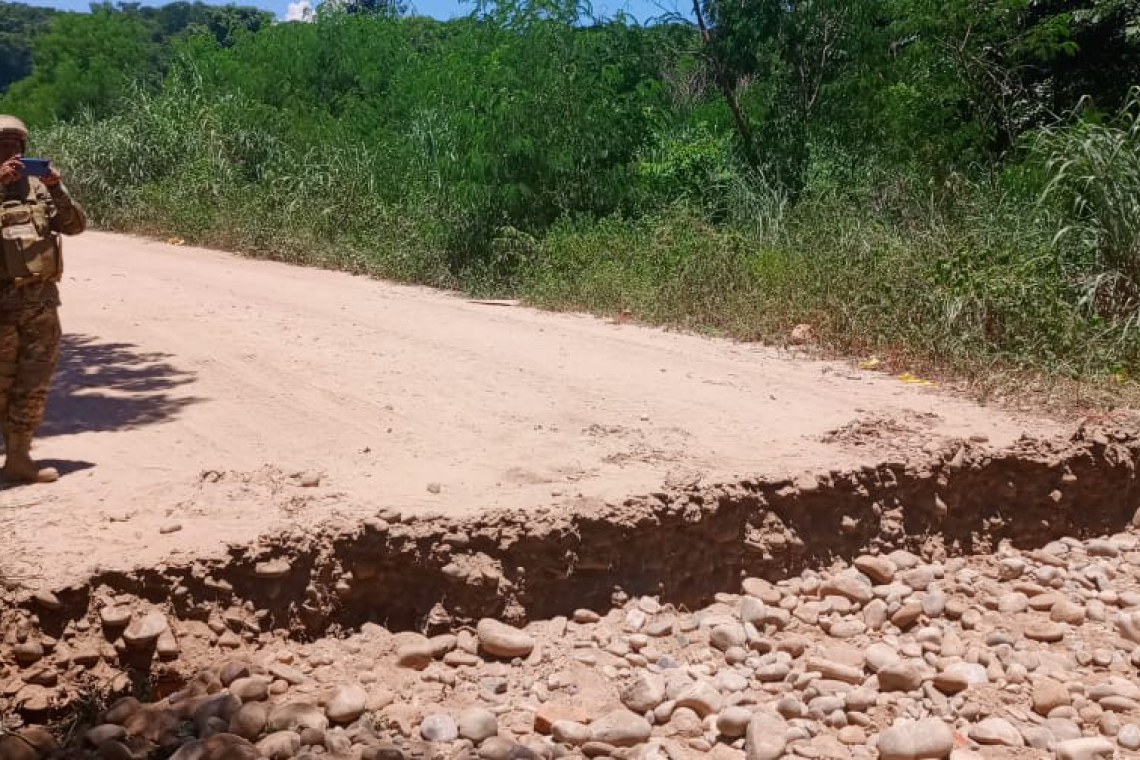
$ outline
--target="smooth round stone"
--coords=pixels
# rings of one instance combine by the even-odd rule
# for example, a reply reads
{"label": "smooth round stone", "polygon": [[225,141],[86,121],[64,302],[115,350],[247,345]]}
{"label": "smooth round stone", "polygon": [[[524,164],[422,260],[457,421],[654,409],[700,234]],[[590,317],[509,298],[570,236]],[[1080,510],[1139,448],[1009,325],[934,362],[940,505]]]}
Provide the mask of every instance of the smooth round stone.
{"label": "smooth round stone", "polygon": [[717,729],[722,735],[732,738],[738,738],[744,736],[748,725],[753,716],[753,712],[747,708],[739,706],[734,706],[723,709],[717,718]]}
{"label": "smooth round stone", "polygon": [[533,650],[535,645],[534,639],[526,632],[490,618],[484,618],[478,623],[477,634],[479,642],[484,650],[495,656],[511,658],[528,656]]}
{"label": "smooth round stone", "polygon": [[1003,718],[987,718],[971,728],[969,732],[970,738],[983,745],[1010,746],[1024,746],[1024,739],[1016,727]]}
{"label": "smooth round stone", "polygon": [[1048,643],[1055,643],[1063,640],[1067,629],[1066,625],[1050,622],[1039,622],[1027,626],[1024,632],[1026,638],[1036,641]]}
{"label": "smooth round stone", "polygon": [[430,742],[449,743],[456,740],[459,735],[458,727],[455,722],[449,715],[438,713],[426,715],[420,725],[420,734],[423,739]]}
{"label": "smooth round stone", "polygon": [[881,760],[924,760],[932,758],[946,758],[954,747],[954,734],[950,727],[941,720],[930,718],[913,722],[897,722],[890,728],[880,734],[877,746]]}
{"label": "smooth round stone", "polygon": [[1122,748],[1132,751],[1140,750],[1140,727],[1132,723],[1128,723],[1121,727],[1116,735],[1117,741]]}
{"label": "smooth round stone", "polygon": [[465,710],[460,714],[457,724],[459,735],[478,744],[493,736],[498,735],[498,722],[494,713],[487,709],[475,707]]}
{"label": "smooth round stone", "polygon": [[617,747],[633,747],[645,742],[650,738],[652,727],[644,718],[627,710],[616,710],[590,723],[591,740]]}

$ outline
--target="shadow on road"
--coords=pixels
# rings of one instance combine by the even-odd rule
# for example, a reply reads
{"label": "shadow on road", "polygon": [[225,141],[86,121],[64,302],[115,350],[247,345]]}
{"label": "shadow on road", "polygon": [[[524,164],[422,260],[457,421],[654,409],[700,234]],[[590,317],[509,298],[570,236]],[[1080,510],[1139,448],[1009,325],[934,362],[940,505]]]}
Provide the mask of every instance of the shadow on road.
{"label": "shadow on road", "polygon": [[101,342],[96,338],[79,334],[64,335],[44,422],[37,434],[37,438],[55,435],[130,429],[175,418],[184,408],[201,400],[193,397],[173,397],[170,392],[195,380],[195,373],[177,369],[169,363],[170,354],[154,352],[142,353],[130,344]]}

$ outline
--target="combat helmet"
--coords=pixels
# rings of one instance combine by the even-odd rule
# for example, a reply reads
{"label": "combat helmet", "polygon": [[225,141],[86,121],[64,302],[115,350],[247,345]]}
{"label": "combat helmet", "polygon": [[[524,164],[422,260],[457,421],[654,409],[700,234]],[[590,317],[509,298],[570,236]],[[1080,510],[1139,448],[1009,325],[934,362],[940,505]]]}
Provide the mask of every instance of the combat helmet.
{"label": "combat helmet", "polygon": [[14,116],[6,114],[0,114],[0,135],[17,135],[22,142],[26,142],[28,138],[28,130],[23,121]]}

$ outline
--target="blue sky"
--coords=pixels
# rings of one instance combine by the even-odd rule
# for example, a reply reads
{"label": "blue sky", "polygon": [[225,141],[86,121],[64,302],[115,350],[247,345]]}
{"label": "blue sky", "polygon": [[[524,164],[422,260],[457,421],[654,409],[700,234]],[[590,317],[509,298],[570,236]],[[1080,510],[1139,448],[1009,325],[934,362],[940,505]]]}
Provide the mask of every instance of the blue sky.
{"label": "blue sky", "polygon": [[[621,10],[641,21],[670,12],[680,12],[688,16],[691,8],[691,0],[591,0],[596,14],[610,15]],[[471,3],[454,0],[410,0],[410,4],[420,13],[443,19],[469,13],[473,7]],[[84,11],[89,9],[90,0],[21,0],[32,5]],[[272,12],[283,19],[286,14],[288,0],[251,0],[244,2],[239,0],[238,4],[256,6]],[[144,0],[143,5],[161,5],[165,3],[152,0]],[[228,3],[205,0],[211,4],[222,5]]]}

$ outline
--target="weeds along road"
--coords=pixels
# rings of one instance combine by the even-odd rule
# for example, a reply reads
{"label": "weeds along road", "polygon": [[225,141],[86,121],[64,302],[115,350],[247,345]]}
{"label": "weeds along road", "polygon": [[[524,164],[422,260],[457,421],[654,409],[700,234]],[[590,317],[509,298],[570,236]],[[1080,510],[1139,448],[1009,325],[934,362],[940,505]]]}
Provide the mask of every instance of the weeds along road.
{"label": "weeds along road", "polygon": [[[875,462],[945,436],[985,436],[993,446],[1005,446],[1023,433],[1052,434],[1052,422],[1016,418],[884,375],[789,356],[776,350],[510,306],[474,303],[454,295],[111,234],[90,233],[68,241],[63,298],[64,348],[47,417],[34,452],[65,472],[59,483],[0,492],[0,520],[15,542],[8,563],[49,583],[82,578],[96,568],[119,569],[157,563],[173,555],[209,555],[268,531],[369,516],[384,506],[406,513],[463,514],[496,509],[582,509],[673,483],[757,475],[788,475]],[[850,424],[839,437],[825,435]]]}

